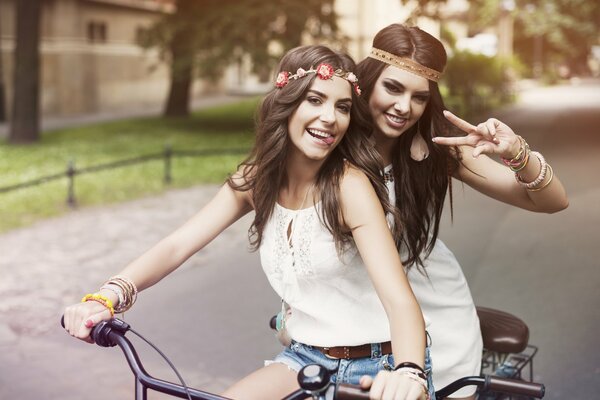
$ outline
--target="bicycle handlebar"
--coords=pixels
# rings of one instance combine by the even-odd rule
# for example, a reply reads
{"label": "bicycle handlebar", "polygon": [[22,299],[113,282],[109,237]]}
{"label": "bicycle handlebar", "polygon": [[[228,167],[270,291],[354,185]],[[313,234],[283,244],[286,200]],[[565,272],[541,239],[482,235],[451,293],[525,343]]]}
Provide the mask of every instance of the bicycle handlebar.
{"label": "bicycle handlebar", "polygon": [[[131,342],[124,335],[130,328],[129,324],[117,318],[106,321],[102,321],[92,329],[91,336],[95,343],[102,347],[112,347],[117,345],[121,348],[136,379],[136,392],[148,388],[177,397],[186,399],[190,397],[195,400],[230,400],[224,397],[195,389],[190,388],[186,390],[183,386],[152,377],[145,370]],[[313,392],[326,392],[325,398],[329,400],[369,400],[369,394],[358,386],[347,384],[329,385],[329,372],[324,368],[315,364],[311,364],[303,368],[298,375],[298,381],[302,389],[287,396],[284,400],[300,400],[310,397]],[[474,385],[484,390],[495,391],[511,394],[542,398],[546,392],[543,384],[489,376],[474,376],[460,379],[447,386],[436,393],[436,398],[440,399],[444,398],[465,386]],[[60,322],[64,329],[64,315]]]}

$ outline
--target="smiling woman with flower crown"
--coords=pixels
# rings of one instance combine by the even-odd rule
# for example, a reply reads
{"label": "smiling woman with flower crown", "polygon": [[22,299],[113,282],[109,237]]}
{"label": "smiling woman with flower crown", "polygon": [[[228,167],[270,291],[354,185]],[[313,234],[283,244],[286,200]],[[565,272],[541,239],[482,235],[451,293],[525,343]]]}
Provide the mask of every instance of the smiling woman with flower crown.
{"label": "smiling woman with flower crown", "polygon": [[255,145],[249,157],[209,203],[193,218],[105,283],[98,294],[84,297],[84,301],[65,309],[65,325],[70,335],[89,341],[90,329],[97,323],[131,307],[137,292],[157,283],[239,218],[254,209],[255,216],[249,232],[252,245],[259,249],[263,268],[274,290],[294,311],[287,323],[288,332],[293,342],[267,365],[233,385],[224,395],[236,399],[279,399],[297,388],[296,371],[310,363],[320,363],[332,371],[336,382],[358,383],[365,374],[375,378],[370,397],[412,400],[428,398],[424,320],[403,270],[385,215],[394,213],[380,178],[380,158],[366,134],[370,127],[361,116],[365,105],[359,98],[360,90],[351,58],[322,46],[307,46],[290,50],[281,61],[274,89],[264,98],[259,112]]}

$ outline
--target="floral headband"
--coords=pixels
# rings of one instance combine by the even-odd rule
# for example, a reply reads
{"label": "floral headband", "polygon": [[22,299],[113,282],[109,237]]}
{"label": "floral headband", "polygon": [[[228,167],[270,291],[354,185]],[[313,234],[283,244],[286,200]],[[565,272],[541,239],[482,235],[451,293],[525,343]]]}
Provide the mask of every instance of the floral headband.
{"label": "floral headband", "polygon": [[275,86],[280,89],[286,86],[291,79],[296,80],[305,76],[313,73],[323,80],[331,79],[335,76],[341,77],[351,83],[356,94],[356,95],[360,96],[361,92],[356,75],[351,72],[345,71],[342,69],[335,69],[330,64],[322,63],[315,69],[304,70],[303,68],[298,68],[295,74],[285,71],[279,72],[276,81]]}

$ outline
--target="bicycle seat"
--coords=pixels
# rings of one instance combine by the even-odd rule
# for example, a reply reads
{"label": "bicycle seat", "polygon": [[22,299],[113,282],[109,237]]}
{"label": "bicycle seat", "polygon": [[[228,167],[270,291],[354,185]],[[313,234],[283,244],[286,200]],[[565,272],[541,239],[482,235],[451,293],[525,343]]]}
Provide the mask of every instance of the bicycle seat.
{"label": "bicycle seat", "polygon": [[520,353],[525,349],[528,343],[529,335],[529,330],[525,322],[513,315],[502,311],[483,307],[476,307],[479,318],[484,348],[490,351],[501,353]]}

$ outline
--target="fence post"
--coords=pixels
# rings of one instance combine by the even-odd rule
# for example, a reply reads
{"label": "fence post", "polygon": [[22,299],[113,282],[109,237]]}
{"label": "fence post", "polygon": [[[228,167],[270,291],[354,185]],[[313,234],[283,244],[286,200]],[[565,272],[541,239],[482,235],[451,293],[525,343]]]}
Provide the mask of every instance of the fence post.
{"label": "fence post", "polygon": [[67,195],[67,203],[68,207],[72,208],[76,208],[76,202],[74,190],[74,179],[76,171],[75,168],[75,164],[73,160],[69,160],[67,165],[66,174],[68,180]]}
{"label": "fence post", "polygon": [[166,144],[165,146],[164,155],[165,159],[164,170],[164,182],[165,184],[169,184],[172,182],[171,169],[172,149],[170,144]]}

